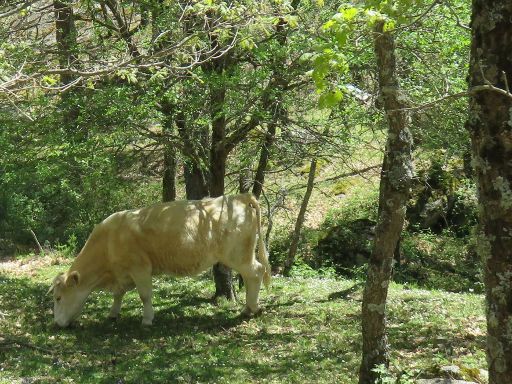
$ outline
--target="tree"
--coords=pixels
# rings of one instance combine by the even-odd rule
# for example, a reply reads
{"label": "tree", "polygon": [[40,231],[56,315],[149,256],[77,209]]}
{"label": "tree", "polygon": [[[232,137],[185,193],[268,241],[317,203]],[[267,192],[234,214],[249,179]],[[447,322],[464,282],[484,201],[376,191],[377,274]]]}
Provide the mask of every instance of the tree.
{"label": "tree", "polygon": [[489,384],[499,384],[512,382],[512,195],[512,96],[508,85],[512,83],[512,33],[512,2],[505,0],[488,1],[482,0],[472,0],[472,37],[469,78],[470,103],[469,118],[467,124],[471,137],[473,161],[477,180],[480,210],[479,252],[484,263],[484,277],[486,290],[487,314],[487,357],[489,369]]}
{"label": "tree", "polygon": [[386,367],[389,363],[386,329],[386,305],[388,289],[392,272],[393,255],[403,227],[411,180],[413,175],[411,156],[412,137],[408,129],[409,119],[408,113],[403,109],[407,107],[400,89],[396,72],[396,64],[395,41],[392,33],[384,30],[385,20],[378,20],[374,27],[374,45],[377,62],[380,95],[388,124],[388,134],[381,175],[379,198],[379,210],[374,242],[369,262],[362,306],[362,324],[363,352],[359,375],[359,384],[375,383],[378,377],[374,369],[383,363]]}
{"label": "tree", "polygon": [[317,165],[317,158],[312,158],[308,175],[308,180],[306,189],[295,224],[295,228],[292,237],[292,239],[287,257],[285,261],[283,273],[286,276],[288,276],[292,267],[294,263],[300,238],[301,230],[304,222],[308,204],[313,190],[314,185],[314,181]]}

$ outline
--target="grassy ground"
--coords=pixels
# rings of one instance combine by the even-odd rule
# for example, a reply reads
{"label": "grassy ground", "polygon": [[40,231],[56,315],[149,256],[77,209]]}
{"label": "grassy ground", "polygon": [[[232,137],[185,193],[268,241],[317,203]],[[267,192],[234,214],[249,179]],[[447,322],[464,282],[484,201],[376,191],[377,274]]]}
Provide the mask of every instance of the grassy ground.
{"label": "grassy ground", "polygon": [[[116,323],[106,320],[111,298],[105,293],[95,293],[90,297],[80,319],[71,328],[62,330],[52,325],[51,298],[45,294],[54,274],[67,268],[67,262],[50,257],[40,259],[23,259],[0,263],[0,383],[269,383],[356,383],[361,341],[359,337],[361,285],[354,281],[328,279],[274,278],[271,292],[262,292],[263,314],[257,318],[245,319],[238,316],[242,308],[242,303],[224,303],[214,306],[207,299],[214,289],[208,276],[192,279],[156,278],[154,286],[155,321],[152,328],[141,328],[141,305],[135,293],[131,292],[125,299],[121,317]],[[470,373],[475,368],[485,368],[483,298],[478,295],[407,289],[393,284],[390,292],[389,311],[389,335],[392,352],[392,374],[399,375],[404,372],[414,377],[434,377],[440,365],[457,364]]]}

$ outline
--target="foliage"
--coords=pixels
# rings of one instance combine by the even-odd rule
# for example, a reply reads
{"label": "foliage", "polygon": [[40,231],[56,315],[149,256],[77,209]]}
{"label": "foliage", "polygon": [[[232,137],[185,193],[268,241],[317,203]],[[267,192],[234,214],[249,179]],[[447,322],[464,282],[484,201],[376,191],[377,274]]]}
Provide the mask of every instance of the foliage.
{"label": "foliage", "polygon": [[[28,126],[26,121],[13,120],[9,113],[0,113],[0,118],[5,128],[0,134],[0,142],[6,153],[0,160],[0,191],[0,205],[3,212],[0,221],[1,236],[16,242],[26,243],[32,241],[29,230],[33,230],[41,241],[64,242],[71,236],[76,236],[81,243],[85,240],[93,225],[115,211],[129,206],[124,201],[136,185],[127,181],[134,181],[127,173],[136,171],[132,168],[134,160],[126,150],[137,139],[128,129],[136,127],[137,119],[148,119],[146,107],[142,104],[140,109],[134,108],[133,95],[125,89],[113,87],[101,90],[86,96],[87,102],[80,112],[79,125],[82,131],[68,131],[49,106],[57,107],[59,100],[44,98],[37,100],[39,117],[36,122]],[[107,102],[115,95],[118,103],[112,104]]]}
{"label": "foliage", "polygon": [[405,232],[402,241],[403,263],[395,268],[395,281],[414,284],[419,286],[457,292],[483,292],[483,284],[481,267],[474,248],[473,240],[469,237],[459,238],[452,232],[447,230],[440,234],[434,234],[428,231],[424,232]]}

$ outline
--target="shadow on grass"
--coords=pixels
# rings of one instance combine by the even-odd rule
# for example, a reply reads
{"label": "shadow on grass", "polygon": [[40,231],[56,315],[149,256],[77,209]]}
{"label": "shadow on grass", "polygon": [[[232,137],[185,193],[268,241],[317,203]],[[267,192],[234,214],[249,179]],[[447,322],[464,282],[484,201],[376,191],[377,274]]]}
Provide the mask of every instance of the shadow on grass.
{"label": "shadow on grass", "polygon": [[328,295],[328,300],[342,300],[347,299],[350,295],[355,293],[365,286],[365,282],[358,282],[351,287],[338,292],[334,292]]}
{"label": "shadow on grass", "polygon": [[[153,327],[141,327],[142,305],[137,298],[132,297],[123,308],[121,317],[115,323],[104,318],[112,299],[109,295],[96,295],[92,297],[80,320],[70,328],[60,329],[52,325],[51,297],[46,295],[47,286],[26,278],[13,278],[0,275],[0,335],[5,340],[0,346],[0,368],[16,377],[47,377],[47,382],[69,378],[81,383],[134,383],[205,382],[317,382],[320,376],[324,382],[352,383],[359,361],[360,346],[359,325],[359,304],[340,303],[360,288],[362,284],[356,284],[350,288],[306,301],[290,288],[290,293],[275,298],[274,302],[263,302],[267,312],[255,319],[248,319],[239,315],[243,305],[209,305],[211,299],[203,297],[208,285],[173,281],[163,282],[155,291],[155,318]],[[449,323],[437,322],[421,329],[408,318],[408,311],[391,311],[391,321],[400,327],[390,327],[389,334],[393,348],[402,351],[412,351],[416,349],[423,355],[430,353],[445,339],[449,340],[450,348],[484,348],[483,336],[470,339],[454,332]],[[346,376],[337,376],[343,367],[347,368]]]}

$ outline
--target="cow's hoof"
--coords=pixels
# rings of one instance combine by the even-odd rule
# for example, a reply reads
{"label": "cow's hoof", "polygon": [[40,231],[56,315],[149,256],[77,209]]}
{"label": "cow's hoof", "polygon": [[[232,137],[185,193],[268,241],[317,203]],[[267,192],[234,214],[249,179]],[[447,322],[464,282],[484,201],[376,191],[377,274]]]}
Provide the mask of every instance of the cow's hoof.
{"label": "cow's hoof", "polygon": [[250,308],[246,307],[245,307],[241,314],[241,317],[250,318],[259,316],[262,312],[261,308],[254,312]]}

